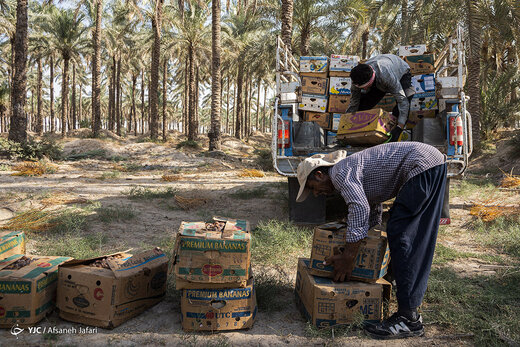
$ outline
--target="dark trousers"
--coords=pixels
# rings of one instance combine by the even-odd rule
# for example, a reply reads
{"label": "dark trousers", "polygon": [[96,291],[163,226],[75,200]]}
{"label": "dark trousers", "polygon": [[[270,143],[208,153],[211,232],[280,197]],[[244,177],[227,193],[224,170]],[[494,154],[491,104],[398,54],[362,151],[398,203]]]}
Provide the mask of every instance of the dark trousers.
{"label": "dark trousers", "polygon": [[[381,100],[386,94],[386,91],[383,91],[377,88],[374,83],[373,87],[370,88],[367,93],[361,94],[359,108],[358,106],[358,111],[373,109]],[[405,91],[412,87],[411,79],[412,77],[410,73],[406,73],[401,79],[400,82],[402,87]],[[397,104],[392,110],[392,114],[397,118],[399,117],[399,112]],[[414,95],[408,96],[408,101],[410,102],[413,96]]]}
{"label": "dark trousers", "polygon": [[406,182],[397,196],[390,212],[390,217],[387,224],[387,232],[393,271],[396,284],[398,305],[400,309],[408,309],[420,306],[425,293],[432,263],[443,203],[447,169],[446,163],[429,169],[413,177]]}

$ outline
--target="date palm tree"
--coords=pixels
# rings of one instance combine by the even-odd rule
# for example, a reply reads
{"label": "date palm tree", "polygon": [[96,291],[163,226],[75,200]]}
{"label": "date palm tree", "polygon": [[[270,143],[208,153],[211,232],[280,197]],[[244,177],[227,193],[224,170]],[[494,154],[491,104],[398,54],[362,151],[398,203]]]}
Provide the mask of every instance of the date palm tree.
{"label": "date palm tree", "polygon": [[221,29],[221,7],[220,0],[213,0],[212,3],[212,79],[211,106],[211,125],[209,133],[208,131],[209,143],[209,151],[220,150],[221,142],[221,133],[220,129],[221,125],[220,117],[221,107]]}

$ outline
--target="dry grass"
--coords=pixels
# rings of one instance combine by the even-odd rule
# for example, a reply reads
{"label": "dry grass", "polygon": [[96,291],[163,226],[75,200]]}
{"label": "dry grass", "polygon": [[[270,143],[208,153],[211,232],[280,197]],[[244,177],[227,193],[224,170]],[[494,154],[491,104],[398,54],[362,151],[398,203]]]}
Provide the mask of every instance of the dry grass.
{"label": "dry grass", "polygon": [[161,178],[162,181],[171,182],[180,180],[183,177],[180,175],[163,175]]}
{"label": "dry grass", "polygon": [[19,171],[12,174],[12,176],[40,176],[47,173],[55,173],[58,168],[57,166],[46,162],[41,161],[37,162],[32,162],[26,161],[15,166],[13,171]]}
{"label": "dry grass", "polygon": [[265,177],[265,173],[259,170],[255,169],[244,169],[237,175],[240,177]]}
{"label": "dry grass", "polygon": [[515,215],[520,213],[520,206],[501,206],[494,202],[488,201],[487,203],[481,204],[474,204],[470,210],[470,214],[476,217],[485,222],[489,222],[494,220],[500,217],[506,217]]}
{"label": "dry grass", "polygon": [[505,176],[502,180],[500,187],[505,188],[515,188],[520,187],[520,176],[518,175],[508,174],[504,172],[503,172]]}
{"label": "dry grass", "polygon": [[206,199],[198,198],[193,198],[183,197],[179,195],[175,195],[174,199],[178,206],[184,210],[188,210],[197,208],[205,204],[206,204],[207,200]]}
{"label": "dry grass", "polygon": [[41,202],[45,207],[50,206],[59,205],[82,204],[88,203],[91,201],[87,199],[80,197],[75,197],[68,195],[70,194],[62,193],[58,193],[50,197],[42,199]]}
{"label": "dry grass", "polygon": [[57,216],[57,212],[47,211],[43,211],[44,207],[38,209],[33,209],[22,213],[12,218],[8,221],[2,226],[0,228],[6,230],[27,230],[35,232],[40,232],[49,230],[55,227],[56,223],[50,222]]}

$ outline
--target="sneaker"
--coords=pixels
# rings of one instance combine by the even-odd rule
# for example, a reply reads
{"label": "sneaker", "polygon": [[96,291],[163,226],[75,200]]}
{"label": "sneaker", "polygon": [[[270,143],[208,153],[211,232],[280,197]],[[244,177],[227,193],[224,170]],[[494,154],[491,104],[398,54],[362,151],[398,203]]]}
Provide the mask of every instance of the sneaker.
{"label": "sneaker", "polygon": [[424,328],[422,322],[422,317],[419,315],[418,319],[414,321],[409,320],[409,319],[396,313],[389,318],[380,323],[368,325],[365,326],[364,331],[371,337],[377,339],[397,339],[411,337],[422,336],[424,333]]}

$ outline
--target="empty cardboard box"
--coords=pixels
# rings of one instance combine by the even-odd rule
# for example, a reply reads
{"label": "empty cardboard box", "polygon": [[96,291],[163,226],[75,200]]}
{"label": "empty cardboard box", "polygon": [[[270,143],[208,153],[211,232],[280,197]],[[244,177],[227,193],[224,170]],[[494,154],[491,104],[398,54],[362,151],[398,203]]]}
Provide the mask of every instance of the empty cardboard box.
{"label": "empty cardboard box", "polygon": [[313,96],[303,95],[299,104],[299,109],[302,110],[307,111],[322,112],[326,112],[327,110],[327,103],[328,99],[327,96]]}
{"label": "empty cardboard box", "polygon": [[435,91],[436,87],[435,75],[433,74],[425,74],[421,75],[417,75],[412,77],[412,86],[414,89],[415,93],[423,93],[428,92]]}
{"label": "empty cardboard box", "polygon": [[350,77],[331,77],[330,79],[330,83],[329,94],[332,95],[350,95],[351,93],[352,84],[351,79]]}
{"label": "empty cardboard box", "polygon": [[399,56],[403,57],[406,56],[421,55],[426,53],[427,48],[428,47],[424,44],[420,45],[414,45],[400,46],[399,49]]}
{"label": "empty cardboard box", "polygon": [[229,330],[244,329],[252,327],[257,313],[256,295],[253,278],[250,278],[246,287],[242,288],[214,289],[185,289],[182,291],[181,306],[182,328],[187,331],[208,331]]}
{"label": "empty cardboard box", "polygon": [[[387,242],[386,233],[380,230],[370,229],[367,236],[362,242],[355,261],[356,263],[351,275],[352,280],[367,282],[375,282],[386,274],[390,255]],[[333,265],[324,265],[325,258],[337,254],[341,253],[342,248],[345,244],[346,230],[346,224],[338,222],[334,222],[315,227],[310,262],[310,273],[317,276],[332,277],[333,269]]]}
{"label": "empty cardboard box", "polygon": [[421,55],[405,56],[404,59],[406,63],[410,66],[410,71],[412,75],[430,74],[435,72],[434,61],[434,54],[423,54]]}
{"label": "empty cardboard box", "polygon": [[9,328],[16,324],[22,327],[37,323],[48,313],[53,310],[56,300],[56,292],[58,276],[58,267],[57,266],[73,258],[68,257],[46,256],[38,256],[17,254],[4,259],[0,261],[0,327]]}
{"label": "empty cardboard box", "polygon": [[329,62],[328,61],[328,57],[322,56],[301,56],[300,59],[300,76],[323,77],[327,77],[328,71]]}
{"label": "empty cardboard box", "polygon": [[384,302],[390,300],[391,284],[381,278],[376,283],[350,282],[338,283],[326,278],[311,275],[308,270],[309,260],[300,258],[298,262],[298,270],[296,280],[295,293],[297,303],[305,317],[316,327],[321,328],[344,324],[349,324],[361,320],[369,322],[378,322],[384,318],[383,309]]}
{"label": "empty cardboard box", "polygon": [[397,106],[395,97],[391,94],[387,94],[376,104],[375,108],[380,108],[388,112],[392,112],[396,104]]}
{"label": "empty cardboard box", "polygon": [[435,92],[432,91],[430,92],[415,94],[412,99],[410,103],[410,111],[417,111],[434,110],[438,110],[438,101],[436,97]]}
{"label": "empty cardboard box", "polygon": [[351,96],[349,95],[330,95],[329,98],[329,102],[328,111],[332,113],[345,113],[349,107],[350,103]]}
{"label": "empty cardboard box", "polygon": [[306,111],[304,115],[304,121],[312,121],[317,123],[321,128],[325,129],[329,129],[330,127],[331,116],[329,113],[325,113],[313,112]]}
{"label": "empty cardboard box", "polygon": [[356,145],[375,145],[385,142],[388,138],[387,134],[396,123],[396,119],[392,114],[381,109],[370,109],[372,110],[360,111],[353,113],[348,113],[341,116],[338,132],[338,139],[347,144]]}
{"label": "empty cardboard box", "polygon": [[249,278],[250,258],[250,243],[251,239],[249,222],[242,220],[237,220],[214,217],[214,222],[210,223],[202,222],[182,222],[177,237],[173,258],[173,262],[176,278],[180,278],[184,281],[176,281],[176,289],[191,289],[190,283],[206,283],[210,288],[212,283],[228,284],[227,288],[245,287]]}
{"label": "empty cardboard box", "polygon": [[25,254],[25,233],[22,231],[8,231],[4,232],[0,232],[0,260],[11,256],[17,254]]}
{"label": "empty cardboard box", "polygon": [[346,77],[350,76],[351,71],[359,62],[359,56],[336,55],[332,54],[330,58],[330,63],[329,72],[330,76],[335,76]]}
{"label": "empty cardboard box", "polygon": [[168,258],[159,248],[134,255],[123,253],[118,253],[106,256],[82,260],[73,260],[59,266],[57,305],[61,318],[70,321],[103,328],[114,328],[158,303],[164,298],[166,291],[168,267]]}

